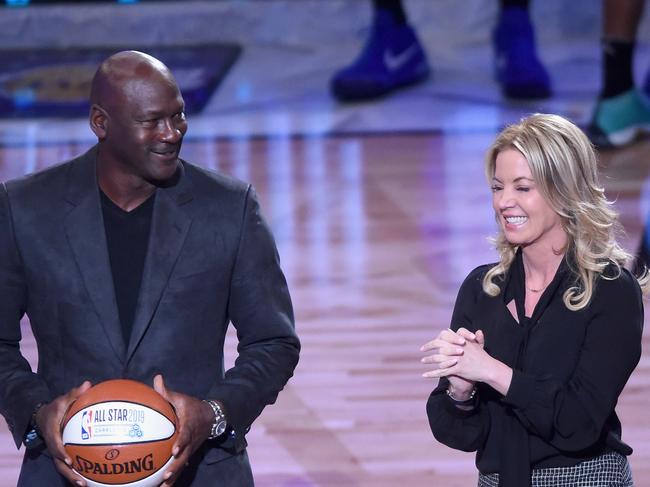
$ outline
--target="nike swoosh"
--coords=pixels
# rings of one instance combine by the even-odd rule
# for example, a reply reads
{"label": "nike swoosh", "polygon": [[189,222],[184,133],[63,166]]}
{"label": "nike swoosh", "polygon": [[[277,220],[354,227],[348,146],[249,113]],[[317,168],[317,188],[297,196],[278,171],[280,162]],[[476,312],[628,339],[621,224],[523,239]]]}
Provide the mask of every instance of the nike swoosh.
{"label": "nike swoosh", "polygon": [[387,68],[391,71],[396,71],[402,67],[418,52],[419,48],[418,44],[412,44],[412,45],[398,54],[394,56],[393,52],[388,49],[384,51],[383,61]]}

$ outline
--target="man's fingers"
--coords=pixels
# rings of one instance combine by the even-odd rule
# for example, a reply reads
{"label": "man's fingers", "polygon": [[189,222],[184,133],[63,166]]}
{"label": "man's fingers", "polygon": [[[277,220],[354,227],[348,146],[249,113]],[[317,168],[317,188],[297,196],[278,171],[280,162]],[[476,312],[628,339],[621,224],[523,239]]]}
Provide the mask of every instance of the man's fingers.
{"label": "man's fingers", "polygon": [[74,389],[73,390],[73,395],[75,399],[77,398],[84,393],[93,386],[91,382],[86,380],[81,385]]}
{"label": "man's fingers", "polygon": [[56,440],[50,443],[53,443],[48,446],[51,455],[57,460],[64,464],[69,468],[73,467],[72,466],[72,460],[66,451],[64,447],[62,442]]}
{"label": "man's fingers", "polygon": [[72,461],[65,450],[62,442],[60,424],[68,402],[63,398],[59,398],[52,403],[46,405],[39,409],[36,419],[41,430],[47,447],[51,455],[56,459],[70,466],[72,465]]}
{"label": "man's fingers", "polygon": [[186,405],[183,395],[175,393],[166,389],[162,375],[159,374],[154,377],[153,384],[155,390],[171,403],[175,410],[179,420],[178,438],[172,448],[172,455],[177,458],[190,446],[192,440],[190,432],[186,426]]}
{"label": "man's fingers", "polygon": [[160,487],[166,487],[170,486],[174,484],[178,478],[181,472],[189,463],[189,455],[182,454],[173,461],[169,466],[163,477],[165,482]]}
{"label": "man's fingers", "polygon": [[[177,459],[182,457],[186,457],[188,455],[184,455],[185,451],[191,443],[191,437],[189,433],[186,428],[181,425],[178,437],[175,443],[172,448],[172,455]],[[187,459],[184,460],[187,461]]]}
{"label": "man's fingers", "polygon": [[46,435],[45,439],[48,450],[54,459],[59,462],[64,465],[67,470],[71,469],[73,463],[71,458],[68,454],[64,447],[61,437],[60,431],[56,430],[57,431],[51,431],[49,435]]}
{"label": "man's fingers", "polygon": [[72,468],[73,462],[64,447],[61,436],[61,423],[65,413],[72,403],[93,385],[88,381],[84,381],[83,383],[39,408],[36,414],[36,421],[42,433],[47,448],[55,463],[56,469],[74,485],[86,485],[86,482],[77,474],[73,472]]}
{"label": "man's fingers", "polygon": [[169,396],[168,392],[164,383],[164,380],[162,374],[158,374],[154,377],[153,382],[153,387],[156,392],[157,392],[166,399],[171,402]]}
{"label": "man's fingers", "polygon": [[175,480],[174,474],[174,470],[169,470],[168,469],[164,476],[165,481],[162,483],[160,487],[171,487],[173,484]]}
{"label": "man's fingers", "polygon": [[54,458],[55,467],[59,473],[65,477],[71,484],[83,487],[87,486],[85,480],[74,471],[73,471],[71,467],[67,465],[57,458]]}

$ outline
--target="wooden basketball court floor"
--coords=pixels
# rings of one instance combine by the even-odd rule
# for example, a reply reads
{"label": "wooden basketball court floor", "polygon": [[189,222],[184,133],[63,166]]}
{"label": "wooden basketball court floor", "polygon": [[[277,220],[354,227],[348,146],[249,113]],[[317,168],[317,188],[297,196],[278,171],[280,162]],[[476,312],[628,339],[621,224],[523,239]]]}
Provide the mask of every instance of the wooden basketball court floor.
{"label": "wooden basketball court floor", "polygon": [[[249,433],[250,453],[257,485],[293,487],[330,486],[468,486],[477,484],[472,454],[457,452],[435,442],[429,430],[425,413],[426,399],[435,382],[422,379],[419,346],[447,326],[459,283],[472,268],[495,258],[487,238],[495,229],[490,203],[490,193],[483,176],[482,157],[495,132],[484,132],[325,137],[223,138],[203,137],[185,140],[183,158],[252,182],[260,194],[265,214],[273,228],[295,305],[297,329],[304,347],[296,374],[274,405],[267,408]],[[601,155],[605,187],[621,214],[627,233],[623,243],[632,251],[636,248],[648,206],[647,187],[650,142],[641,142],[627,149]],[[650,486],[650,420],[647,413],[650,381],[650,333],[646,327],[643,357],[621,397],[618,410],[624,426],[624,437],[635,449],[631,459],[637,486]],[[0,147],[0,181],[51,165],[83,151],[88,145],[63,141],[37,145],[22,144]],[[22,452],[16,451],[3,421],[0,430],[0,487],[10,487],[16,483]],[[34,364],[37,350],[27,322],[23,322],[23,351]],[[234,357],[235,340],[231,335],[227,343],[231,363]]]}

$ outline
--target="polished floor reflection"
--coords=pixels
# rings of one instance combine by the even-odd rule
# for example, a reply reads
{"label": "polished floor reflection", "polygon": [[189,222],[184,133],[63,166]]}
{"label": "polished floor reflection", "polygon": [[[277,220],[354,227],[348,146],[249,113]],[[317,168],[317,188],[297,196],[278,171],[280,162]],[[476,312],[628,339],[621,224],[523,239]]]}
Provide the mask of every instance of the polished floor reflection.
{"label": "polished floor reflection", "polygon": [[[297,325],[304,347],[297,373],[276,404],[266,409],[249,434],[250,452],[257,485],[264,487],[359,486],[475,486],[474,455],[453,451],[435,442],[429,431],[424,408],[433,383],[421,378],[419,346],[447,326],[458,285],[471,268],[495,259],[487,238],[494,230],[489,191],[483,176],[482,157],[495,132],[480,131],[472,133],[285,138],[224,138],[202,137],[185,141],[183,158],[255,183],[267,218],[273,227],[295,305]],[[648,180],[650,142],[642,142],[626,150],[602,154],[605,187],[621,213],[627,233],[623,241],[630,250],[635,250],[650,201]],[[650,421],[646,413],[650,380],[650,332],[645,331],[643,359],[626,387],[618,408],[624,427],[624,438],[636,449],[631,459],[637,485],[650,485]],[[84,151],[88,143],[49,142],[41,145],[21,144],[0,148],[0,181],[42,168]],[[0,487],[15,486],[22,452],[15,452],[3,421],[0,433]],[[22,348],[34,363],[37,352],[26,322]],[[234,359],[235,338],[229,336],[229,361]]]}

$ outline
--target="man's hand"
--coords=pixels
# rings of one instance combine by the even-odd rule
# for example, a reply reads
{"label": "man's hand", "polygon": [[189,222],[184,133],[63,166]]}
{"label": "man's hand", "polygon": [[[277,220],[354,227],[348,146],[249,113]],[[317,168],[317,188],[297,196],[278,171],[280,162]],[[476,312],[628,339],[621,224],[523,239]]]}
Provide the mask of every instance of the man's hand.
{"label": "man's hand", "polygon": [[91,387],[91,382],[85,381],[78,387],[71,390],[66,394],[60,396],[51,402],[41,407],[37,412],[35,417],[36,423],[44,440],[48,450],[54,461],[54,464],[58,472],[67,479],[70,483],[85,487],[87,482],[72,470],[72,460],[67,453],[64,448],[61,435],[61,424],[64,416],[69,407],[77,398]]}
{"label": "man's hand", "polygon": [[165,386],[162,375],[155,375],[153,384],[154,389],[172,404],[176,411],[179,423],[177,440],[172,449],[172,453],[175,458],[164,475],[165,482],[159,487],[170,487],[176,482],[182,470],[189,462],[190,457],[204,442],[208,438],[214,418],[214,413],[208,404],[191,396],[169,390]]}

